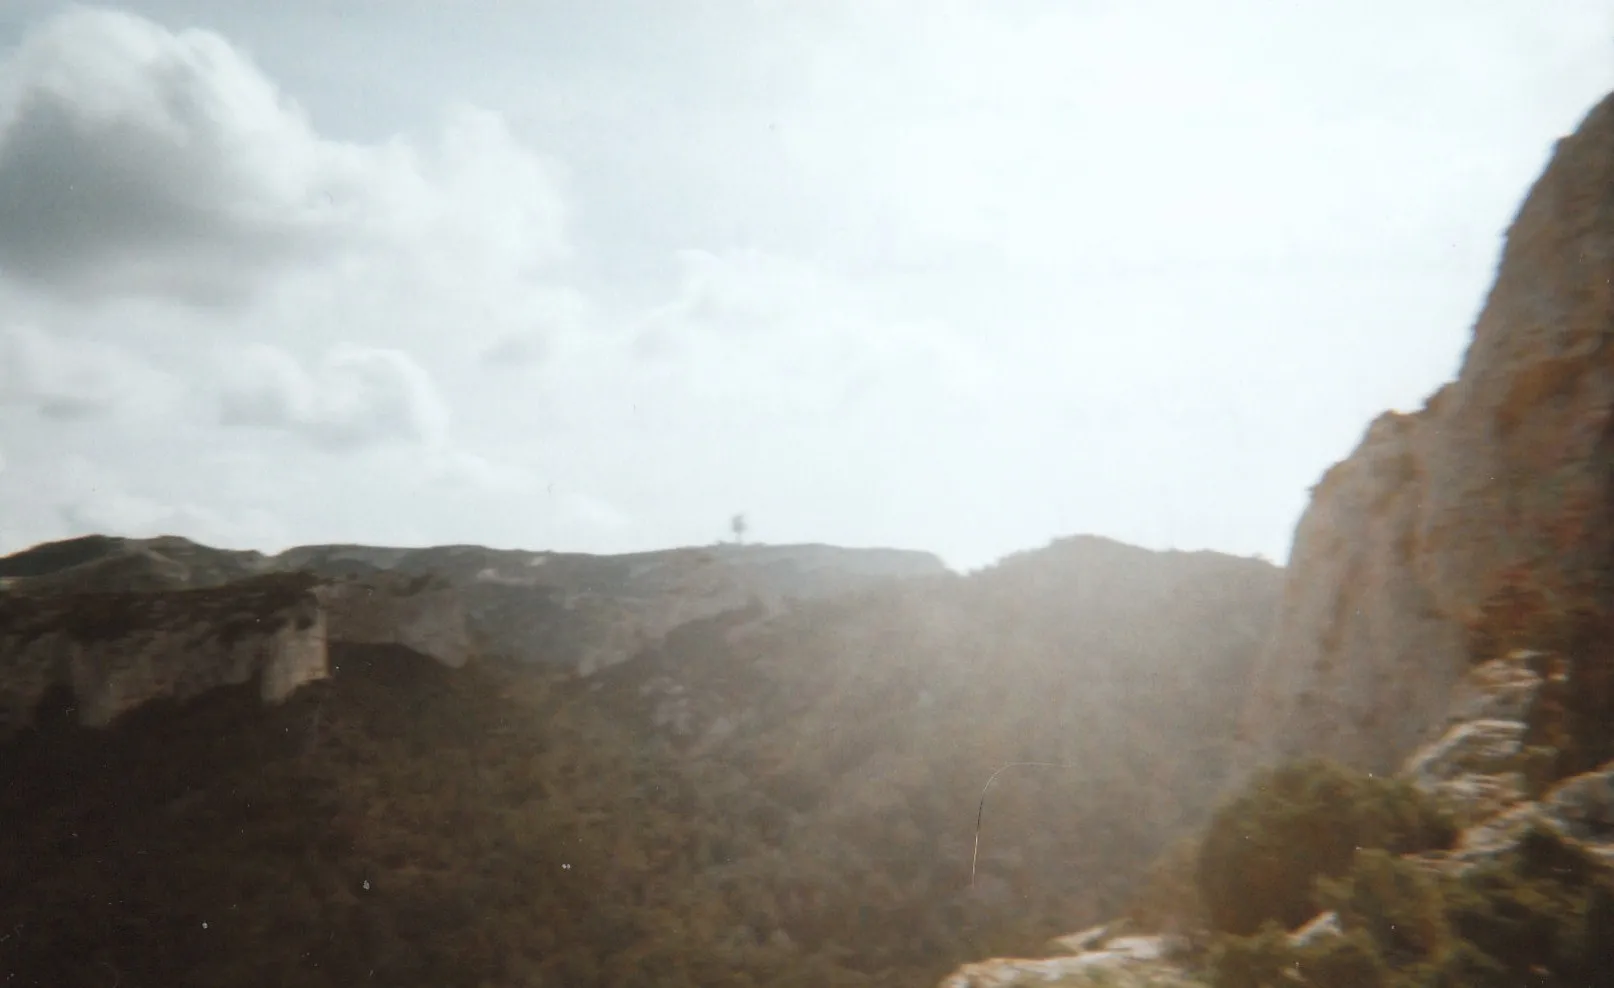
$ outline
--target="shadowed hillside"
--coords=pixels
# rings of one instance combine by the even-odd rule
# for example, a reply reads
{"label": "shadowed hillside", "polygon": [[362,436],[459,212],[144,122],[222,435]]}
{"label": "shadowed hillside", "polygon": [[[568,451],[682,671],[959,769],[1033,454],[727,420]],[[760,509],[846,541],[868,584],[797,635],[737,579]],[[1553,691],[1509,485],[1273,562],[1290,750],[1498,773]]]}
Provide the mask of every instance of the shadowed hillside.
{"label": "shadowed hillside", "polygon": [[[637,659],[584,679],[552,666],[482,660],[455,671],[401,649],[332,644],[332,675],[267,708],[250,688],[221,688],[185,704],[152,703],[99,732],[71,725],[63,693],[48,695],[34,727],[0,749],[0,865],[0,928],[21,930],[0,948],[17,984],[310,985],[924,985],[968,957],[1025,947],[1118,907],[1144,866],[1166,842],[1204,820],[1227,759],[1242,681],[1276,606],[1280,572],[1265,563],[1209,554],[1156,554],[1097,539],[1071,539],[966,578],[943,574],[811,603],[769,617],[762,606],[687,623]],[[970,843],[980,785],[1004,760],[1062,761],[1073,768],[1006,771],[988,799],[979,878],[969,887]]]}

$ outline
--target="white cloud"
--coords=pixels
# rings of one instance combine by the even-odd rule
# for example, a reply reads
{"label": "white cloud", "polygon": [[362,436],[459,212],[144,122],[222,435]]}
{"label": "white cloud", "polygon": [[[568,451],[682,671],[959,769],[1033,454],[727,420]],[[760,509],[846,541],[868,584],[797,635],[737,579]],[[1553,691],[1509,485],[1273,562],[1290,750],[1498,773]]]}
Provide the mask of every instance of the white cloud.
{"label": "white cloud", "polygon": [[1103,6],[1044,3],[1013,5],[887,3],[863,5],[852,29],[816,49],[810,82],[782,136],[792,160],[818,181],[835,183],[873,223],[898,227],[902,251],[931,251],[946,243],[985,246],[1019,266],[1113,270],[1216,262],[1232,266],[1312,260],[1333,268],[1413,250],[1424,264],[1454,241],[1496,235],[1491,212],[1475,208],[1475,194],[1515,197],[1539,166],[1539,148],[1485,143],[1500,128],[1571,127],[1586,104],[1562,93],[1604,85],[1614,16],[1605,3],[1565,2],[1549,20],[1525,5],[1429,3],[1405,10],[1372,4],[1333,8],[1259,0],[1236,7],[1158,2]]}
{"label": "white cloud", "polygon": [[125,348],[92,340],[50,336],[31,324],[0,326],[0,405],[29,409],[48,419],[66,422],[99,417],[116,412],[132,416],[149,416],[173,402],[177,382]]}
{"label": "white cloud", "polygon": [[513,285],[566,254],[561,201],[548,162],[515,145],[501,116],[473,108],[458,109],[438,136],[369,146],[328,140],[315,133],[302,109],[282,94],[251,61],[216,33],[193,29],[173,32],[142,18],[114,11],[75,7],[28,35],[0,72],[0,271],[51,292],[74,296],[158,295],[193,302],[239,301],[291,269],[361,271],[374,292],[398,291],[426,279],[440,286],[472,273],[467,289],[485,288],[491,271]]}
{"label": "white cloud", "polygon": [[[373,537],[430,531],[430,519],[406,519],[388,498],[427,484],[447,517],[458,499],[516,497],[535,483],[528,466],[470,449],[453,429],[448,379],[460,390],[495,363],[530,365],[588,326],[590,307],[584,295],[548,274],[570,257],[558,164],[516,139],[501,114],[465,105],[449,107],[437,129],[417,128],[371,144],[335,140],[316,131],[307,114],[235,46],[213,31],[177,30],[122,12],[77,7],[38,25],[9,53],[0,47],[0,305],[28,320],[0,325],[0,404],[35,414],[0,416],[0,439],[13,445],[12,476],[32,478],[26,495],[13,485],[0,493],[10,518],[42,537],[97,527],[120,531],[168,526],[221,536],[281,538],[294,527],[333,534],[330,518],[361,519]],[[345,476],[334,501],[361,497],[386,503],[353,512],[289,479],[314,473]]]}
{"label": "white cloud", "polygon": [[581,525],[591,529],[612,532],[619,532],[629,527],[633,522],[624,512],[605,500],[582,492],[568,491],[553,496],[560,509],[562,521],[568,524]]}
{"label": "white cloud", "polygon": [[[955,0],[712,5],[702,10],[464,10],[445,33],[434,4],[384,5],[332,15],[308,0],[262,5],[126,0],[166,21],[83,8],[45,21],[0,56],[0,440],[8,459],[0,503],[8,534],[64,535],[64,510],[79,524],[186,524],[238,539],[482,542],[604,550],[709,540],[741,508],[772,538],[916,544],[967,563],[1073,531],[1280,555],[1306,487],[1381,407],[1415,402],[1453,368],[1494,262],[1496,237],[1551,143],[1610,84],[1606,2],[1561,0],[1548,16],[1525,3],[1313,7],[1260,0],[1229,10],[1188,3],[983,5]],[[645,18],[680,31],[680,46],[643,46]],[[104,473],[71,477],[60,466],[75,456]],[[75,485],[92,481],[113,492],[90,504]]]}
{"label": "white cloud", "polygon": [[29,36],[6,65],[0,96],[0,256],[4,271],[60,291],[101,295],[151,292],[212,301],[239,293],[256,277],[255,270],[325,246],[336,216],[327,196],[343,195],[341,162],[315,139],[302,115],[220,37],[200,30],[171,34],[140,18],[109,11],[73,9]]}
{"label": "white cloud", "polygon": [[449,413],[429,374],[405,352],[345,345],[332,349],[309,371],[283,350],[266,345],[254,345],[232,354],[223,370],[219,396],[220,420],[224,425],[284,430],[332,450],[349,450],[369,445],[399,441],[433,447],[441,446],[447,438]]}
{"label": "white cloud", "polygon": [[955,400],[980,398],[991,375],[991,360],[978,346],[943,321],[882,313],[877,300],[852,280],[817,265],[752,249],[716,253],[698,250],[680,252],[683,279],[675,299],[652,312],[636,330],[635,347],[665,381],[678,379],[682,394],[754,401],[757,409],[782,402],[817,411],[844,409],[847,399],[888,388],[903,391],[916,386]]}
{"label": "white cloud", "polygon": [[202,499],[164,497],[143,489],[138,481],[83,454],[76,453],[18,464],[9,473],[8,524],[0,536],[0,552],[17,550],[39,539],[91,532],[102,532],[135,537],[180,534],[216,545],[250,547],[283,544],[287,534],[283,525],[268,512],[246,507],[219,508]]}

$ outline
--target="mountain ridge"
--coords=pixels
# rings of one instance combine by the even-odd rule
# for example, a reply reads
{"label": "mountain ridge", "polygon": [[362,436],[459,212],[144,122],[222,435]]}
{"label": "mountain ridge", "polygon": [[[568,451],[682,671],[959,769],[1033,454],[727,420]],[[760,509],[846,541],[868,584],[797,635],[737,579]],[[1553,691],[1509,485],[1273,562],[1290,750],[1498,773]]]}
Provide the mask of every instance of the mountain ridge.
{"label": "mountain ridge", "polygon": [[[89,984],[112,968],[135,980],[175,984],[350,984],[374,974],[392,984],[868,985],[924,983],[970,957],[1039,942],[1071,921],[1117,909],[1154,854],[1205,816],[1229,757],[1242,678],[1276,608],[1281,571],[1265,562],[1210,553],[1164,554],[1105,540],[1070,539],[981,571],[884,581],[770,610],[764,600],[687,619],[625,661],[590,671],[481,652],[456,671],[396,645],[330,640],[329,672],[266,706],[243,685],[155,699],[100,728],[72,724],[70,690],[42,696],[30,727],[0,746],[0,816],[27,825],[0,834],[0,926],[23,922],[35,931],[14,968],[51,984]],[[1034,755],[1080,768],[1000,779],[992,794],[976,882],[970,884],[970,829],[981,784],[1000,764]],[[166,932],[163,949],[146,953],[133,915]]]}

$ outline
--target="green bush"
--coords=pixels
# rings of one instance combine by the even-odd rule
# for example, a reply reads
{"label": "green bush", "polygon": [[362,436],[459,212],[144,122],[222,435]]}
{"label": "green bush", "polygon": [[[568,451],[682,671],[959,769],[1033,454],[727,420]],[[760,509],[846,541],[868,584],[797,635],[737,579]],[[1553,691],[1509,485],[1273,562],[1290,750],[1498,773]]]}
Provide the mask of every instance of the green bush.
{"label": "green bush", "polygon": [[1450,940],[1442,885],[1436,876],[1416,863],[1379,850],[1358,851],[1351,872],[1341,880],[1319,878],[1314,902],[1317,909],[1334,911],[1345,929],[1362,932],[1377,948],[1385,963],[1398,969],[1440,957]]}
{"label": "green bush", "polygon": [[1585,851],[1545,830],[1527,833],[1518,849],[1456,877],[1435,874],[1413,861],[1379,851],[1360,851],[1346,877],[1319,880],[1315,906],[1336,911],[1345,936],[1324,936],[1305,946],[1294,946],[1280,925],[1271,921],[1253,936],[1222,934],[1210,954],[1209,981],[1216,988],[1295,988],[1299,986],[1377,988],[1614,988],[1614,875]]}
{"label": "green bush", "polygon": [[1370,776],[1322,758],[1289,762],[1254,776],[1242,792],[1216,811],[1201,845],[1196,877],[1208,918],[1214,930],[1241,935],[1253,934],[1270,920],[1292,929],[1316,914],[1311,893],[1318,877],[1340,877],[1351,868],[1357,849],[1382,849],[1398,854],[1451,846],[1457,833],[1449,817],[1407,782]]}
{"label": "green bush", "polygon": [[1291,946],[1285,931],[1275,923],[1268,923],[1257,935],[1246,937],[1223,935],[1213,949],[1210,958],[1210,982],[1216,988],[1296,988],[1301,985],[1322,988],[1390,988],[1392,975],[1375,943],[1365,933],[1353,932],[1342,937],[1325,938],[1302,947]]}
{"label": "green bush", "polygon": [[1491,988],[1524,983],[1582,988],[1611,988],[1614,984],[1614,875],[1581,848],[1566,842],[1549,831],[1535,830],[1525,835],[1516,851],[1474,870],[1448,892],[1447,913],[1453,935],[1470,947],[1453,960],[1462,965],[1462,983]]}

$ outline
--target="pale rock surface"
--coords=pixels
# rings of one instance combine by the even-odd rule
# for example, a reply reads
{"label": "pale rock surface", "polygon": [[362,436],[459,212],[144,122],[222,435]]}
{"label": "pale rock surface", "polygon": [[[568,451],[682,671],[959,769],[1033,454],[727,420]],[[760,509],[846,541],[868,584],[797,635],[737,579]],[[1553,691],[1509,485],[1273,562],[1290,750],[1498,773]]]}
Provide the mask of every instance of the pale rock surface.
{"label": "pale rock surface", "polygon": [[473,652],[465,611],[455,589],[419,579],[412,580],[390,575],[322,585],[314,589],[328,616],[329,638],[334,642],[357,644],[387,644],[400,646],[431,657],[451,668],[463,667]]}
{"label": "pale rock surface", "polygon": [[1331,910],[1322,913],[1288,935],[1291,946],[1304,947],[1335,937],[1342,936],[1343,932],[1337,913]]}
{"label": "pale rock surface", "polygon": [[64,685],[72,690],[79,723],[102,728],[124,713],[156,699],[186,700],[216,687],[257,682],[264,702],[280,703],[302,685],[328,676],[330,644],[394,644],[431,657],[451,667],[463,666],[472,654],[463,611],[453,590],[421,581],[378,577],[366,581],[319,585],[311,578],[295,574],[268,574],[228,584],[197,589],[140,592],[12,594],[0,596],[0,736],[25,726],[49,690]]}
{"label": "pale rock surface", "polygon": [[1107,937],[1101,927],[1060,941],[1085,938],[1086,948],[1070,955],[1035,959],[999,958],[966,965],[940,982],[940,988],[1031,988],[1038,985],[1059,988],[1200,988],[1204,984],[1172,961],[1186,949],[1178,938],[1164,935]]}
{"label": "pale rock surface", "polygon": [[1614,96],[1591,110],[1575,134],[1561,141],[1510,227],[1498,272],[1458,376],[1414,414],[1386,414],[1372,424],[1358,449],[1324,476],[1297,528],[1279,624],[1263,653],[1244,717],[1248,766],[1302,753],[1324,754],[1372,771],[1386,771],[1439,731],[1452,689],[1471,662],[1494,658],[1512,648],[1573,643],[1570,731],[1587,740],[1592,765],[1606,748],[1614,706],[1614,604],[1609,575],[1614,556],[1614,286]]}
{"label": "pale rock surface", "polygon": [[0,735],[27,724],[40,701],[50,689],[64,685],[72,690],[80,724],[103,727],[120,715],[156,698],[185,700],[219,686],[244,684],[257,679],[265,702],[280,702],[301,685],[328,675],[327,626],[324,612],[306,584],[283,580],[245,584],[240,587],[170,593],[70,595],[0,598]]}
{"label": "pale rock surface", "polygon": [[1451,812],[1459,827],[1467,827],[1488,819],[1529,798],[1530,780],[1545,773],[1549,752],[1526,744],[1530,730],[1527,720],[1547,679],[1536,670],[1547,657],[1537,651],[1517,650],[1471,669],[1454,688],[1444,735],[1414,751],[1405,761],[1399,774]]}
{"label": "pale rock surface", "polygon": [[1614,869],[1614,761],[1593,771],[1572,777],[1554,786],[1538,801],[1520,803],[1464,832],[1458,845],[1447,857],[1448,864],[1458,870],[1501,855],[1516,846],[1531,828],[1545,829],[1601,859]]}

